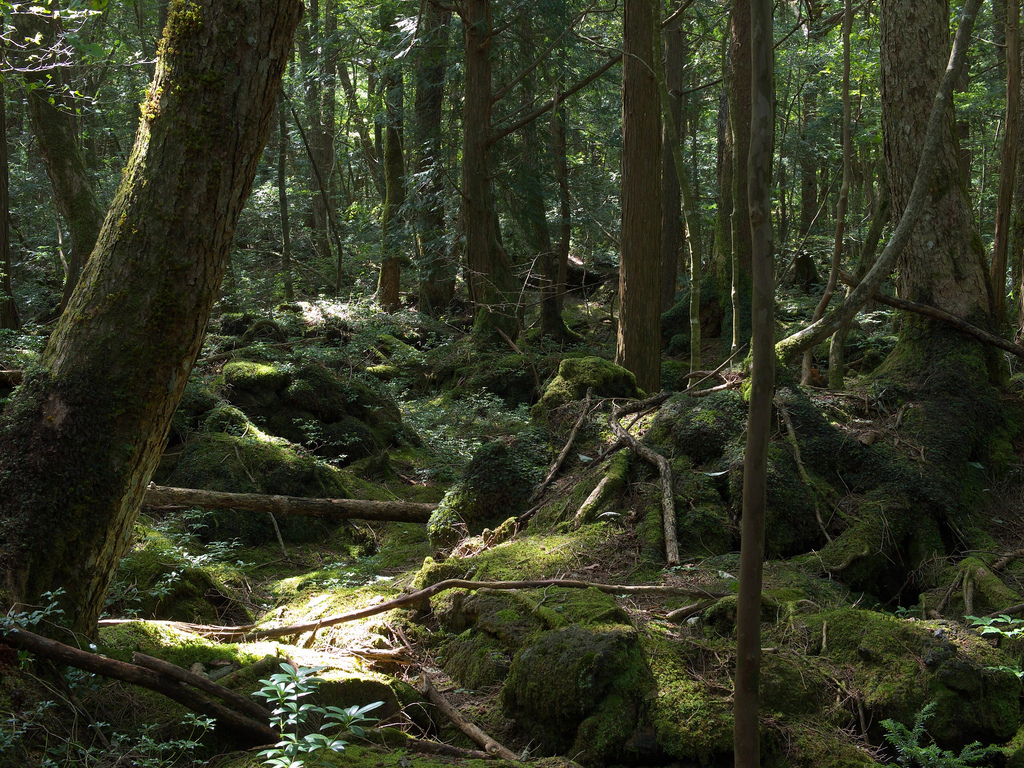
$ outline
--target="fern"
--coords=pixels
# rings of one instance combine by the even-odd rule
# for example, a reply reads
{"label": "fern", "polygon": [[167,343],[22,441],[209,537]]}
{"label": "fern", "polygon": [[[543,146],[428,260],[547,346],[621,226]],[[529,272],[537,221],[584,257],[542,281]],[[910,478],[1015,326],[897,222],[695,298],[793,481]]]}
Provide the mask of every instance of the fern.
{"label": "fern", "polygon": [[915,717],[913,728],[909,729],[904,725],[892,719],[886,719],[881,723],[886,732],[886,740],[897,750],[897,763],[905,768],[963,768],[977,764],[995,750],[992,746],[983,746],[977,741],[965,746],[958,755],[950,751],[942,749],[933,743],[926,746],[921,745],[921,738],[927,734],[924,727],[925,723],[935,712],[936,702],[931,702],[921,709]]}

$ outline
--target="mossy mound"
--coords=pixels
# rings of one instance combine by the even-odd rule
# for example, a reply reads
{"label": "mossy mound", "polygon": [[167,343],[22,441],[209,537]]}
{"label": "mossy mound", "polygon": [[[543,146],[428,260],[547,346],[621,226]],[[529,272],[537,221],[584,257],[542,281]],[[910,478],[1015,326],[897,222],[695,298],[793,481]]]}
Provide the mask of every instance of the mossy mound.
{"label": "mossy mound", "polygon": [[498,440],[482,445],[475,453],[461,479],[450,488],[429,520],[427,530],[431,544],[440,549],[450,547],[467,534],[474,535],[524,511],[532,490],[534,467],[517,445]]}
{"label": "mossy mound", "polygon": [[599,357],[564,358],[559,365],[557,375],[545,388],[539,404],[541,413],[558,408],[571,401],[584,399],[588,389],[592,389],[594,397],[612,397],[631,398],[640,395],[633,373],[609,361]]}
{"label": "mossy mound", "polygon": [[466,384],[465,389],[472,392],[486,391],[498,396],[510,407],[533,404],[538,398],[537,374],[530,359],[522,355],[512,355],[498,357],[484,356],[477,363]]}
{"label": "mossy mound", "polygon": [[[176,467],[167,482],[174,486],[226,492],[272,494],[309,497],[345,498],[350,496],[345,478],[340,471],[311,457],[302,455],[284,440],[266,435],[249,422],[241,420],[234,409],[217,409],[209,419],[211,428],[223,427],[229,432],[203,432],[196,435],[183,447]],[[205,528],[201,535],[205,541],[239,538],[247,544],[260,544],[275,540],[273,525],[266,515],[232,510],[210,510],[204,518]],[[282,535],[287,541],[300,542],[321,539],[333,528],[320,521],[306,518],[282,517],[278,523]]]}
{"label": "mossy mound", "polygon": [[[1004,668],[1011,665],[1006,655],[982,639],[978,634],[947,622],[911,621],[857,608],[847,608],[803,617],[809,654],[853,671],[855,685],[874,724],[888,717],[912,725],[916,713],[931,701],[936,702],[936,715],[928,722],[928,731],[942,748],[957,750],[969,742],[1002,743],[1014,737],[1020,720],[1020,681]],[[871,734],[880,741],[880,731]]]}
{"label": "mossy mound", "polygon": [[740,436],[745,426],[748,407],[738,392],[729,390],[700,397],[680,394],[672,397],[660,408],[645,438],[645,442],[669,457],[686,456],[697,466],[704,465],[722,457],[728,445]]}
{"label": "mossy mound", "polygon": [[183,555],[180,549],[159,531],[136,525],[136,540],[129,552],[122,558],[108,597],[120,615],[130,614],[147,618],[211,624],[229,621],[240,624],[251,623],[252,618],[244,607],[231,597],[230,593],[210,570],[193,566]]}
{"label": "mossy mound", "polygon": [[228,399],[263,429],[272,434],[302,445],[315,454],[339,462],[350,461],[377,453],[397,443],[402,433],[401,416],[396,404],[389,398],[377,392],[365,382],[355,377],[340,377],[322,365],[310,363],[293,370],[289,366],[237,360],[224,365],[223,379]]}

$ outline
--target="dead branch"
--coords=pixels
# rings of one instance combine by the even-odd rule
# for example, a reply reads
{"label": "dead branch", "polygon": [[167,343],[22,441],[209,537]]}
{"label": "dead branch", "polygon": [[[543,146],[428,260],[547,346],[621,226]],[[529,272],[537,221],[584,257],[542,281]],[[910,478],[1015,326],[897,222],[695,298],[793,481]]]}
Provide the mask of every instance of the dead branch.
{"label": "dead branch", "polygon": [[992,570],[997,571],[1001,571],[1004,569],[1015,560],[1024,556],[1024,549],[1019,549],[1000,556],[992,565]]}
{"label": "dead branch", "polygon": [[553,479],[561,467],[570,452],[578,432],[590,411],[590,405],[592,394],[592,388],[588,388],[585,398],[582,405],[580,414],[573,427],[566,443],[551,467],[547,475],[534,491],[530,498],[531,503],[536,501]]}
{"label": "dead branch", "polygon": [[199,507],[209,509],[239,509],[248,511],[339,520],[350,519],[426,523],[437,504],[396,501],[372,501],[348,499],[309,498],[245,493],[229,493],[192,489],[157,486],[151,483],[146,492],[144,504],[151,507]]}
{"label": "dead branch", "polygon": [[21,384],[23,376],[23,370],[13,369],[11,370],[0,370],[0,385],[11,387],[17,386]]}
{"label": "dead branch", "polygon": [[492,755],[484,751],[465,749],[427,740],[415,738],[396,728],[373,728],[363,727],[364,739],[373,743],[378,743],[386,747],[394,749],[405,749],[422,753],[469,759],[493,759]]}
{"label": "dead branch", "polygon": [[[465,589],[469,590],[488,589],[498,590],[541,589],[549,587],[572,588],[593,588],[608,594],[691,595],[709,598],[720,598],[730,593],[713,592],[697,587],[682,587],[655,585],[617,585],[559,579],[520,581],[479,582],[462,579],[450,579],[379,604],[311,622],[270,629],[257,630],[255,624],[234,627],[210,626],[167,621],[150,621],[146,623],[173,627],[214,639],[252,642],[289,636],[295,636],[323,627],[327,627],[376,615],[390,610],[422,604],[431,597],[449,589]],[[100,620],[99,626],[109,626],[126,622],[131,620]]]}
{"label": "dead branch", "polygon": [[663,524],[666,552],[666,561],[669,566],[679,565],[679,553],[676,533],[675,510],[671,468],[667,459],[638,441],[618,422],[623,415],[663,403],[670,396],[666,392],[653,397],[618,409],[614,409],[609,417],[609,424],[618,438],[624,440],[635,453],[645,460],[657,466],[662,486],[662,502]]}
{"label": "dead branch", "polygon": [[265,707],[245,696],[203,677],[163,660],[136,652],[132,656],[133,663],[192,686],[223,700],[234,709],[244,713],[261,722],[269,722],[271,713]]}
{"label": "dead branch", "polygon": [[514,761],[518,761],[519,757],[488,735],[477,726],[464,718],[459,711],[444,698],[434,687],[425,672],[420,674],[418,687],[421,693],[425,696],[455,724],[460,730],[481,747],[491,756]]}
{"label": "dead branch", "polygon": [[[214,718],[241,741],[254,746],[276,742],[280,736],[269,724],[269,718],[265,714],[258,720],[238,712],[181,683],[182,676],[171,677],[165,672],[160,673],[148,668],[100,656],[33,633],[20,628],[0,632],[0,642],[15,648],[28,651],[43,658],[107,677],[147,688],[168,697],[191,710]],[[189,675],[183,670],[179,671],[184,675]]]}

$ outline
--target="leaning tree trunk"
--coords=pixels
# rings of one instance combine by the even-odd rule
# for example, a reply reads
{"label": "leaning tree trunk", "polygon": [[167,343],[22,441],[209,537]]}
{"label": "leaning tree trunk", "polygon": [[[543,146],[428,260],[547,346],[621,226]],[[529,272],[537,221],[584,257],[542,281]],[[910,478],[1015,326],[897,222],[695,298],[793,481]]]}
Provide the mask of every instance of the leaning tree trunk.
{"label": "leaning tree trunk", "polygon": [[89,263],[37,366],[13,395],[0,420],[0,558],[5,603],[38,603],[41,593],[63,587],[64,620],[76,631],[91,633],[102,609],[107,586],[130,540],[136,513],[164,446],[172,416],[196,358],[225,267],[238,216],[248,196],[274,113],[281,76],[289,57],[292,33],[302,11],[300,0],[192,0],[172,4],[155,77],[143,107],[140,128],[120,186]]}
{"label": "leaning tree trunk", "polygon": [[44,11],[12,14],[11,19],[19,38],[37,40],[44,52],[44,68],[26,62],[25,82],[28,86],[27,107],[30,123],[52,187],[58,210],[68,226],[71,244],[60,308],[65,308],[97,240],[105,213],[99,203],[88,175],[75,124],[75,105],[61,85],[62,68],[58,62],[48,61],[45,52],[55,48],[58,35],[58,20]]}

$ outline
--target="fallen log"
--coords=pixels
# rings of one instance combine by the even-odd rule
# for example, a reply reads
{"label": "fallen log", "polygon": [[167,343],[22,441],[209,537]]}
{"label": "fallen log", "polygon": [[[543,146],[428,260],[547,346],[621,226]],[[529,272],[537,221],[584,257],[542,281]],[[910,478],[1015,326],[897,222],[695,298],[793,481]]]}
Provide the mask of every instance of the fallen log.
{"label": "fallen log", "polygon": [[312,498],[244,493],[232,493],[158,486],[150,483],[143,503],[150,507],[198,507],[208,509],[223,509],[227,508],[266,513],[331,519],[335,520],[356,519],[371,521],[388,521],[426,523],[437,504],[396,501],[372,501],[349,499]]}
{"label": "fallen log", "polygon": [[[40,657],[89,672],[153,690],[179,703],[192,711],[212,717],[245,744],[256,746],[276,742],[280,735],[269,725],[269,716],[264,712],[259,719],[240,713],[208,697],[199,691],[179,682],[190,674],[179,669],[174,677],[150,669],[85,651],[36,634],[24,629],[0,630],[0,642],[11,647],[28,651]],[[247,707],[247,711],[255,715],[258,711]]]}
{"label": "fallen log", "polygon": [[0,385],[4,386],[13,387],[20,385],[23,377],[23,371],[18,369],[12,369],[10,370],[0,370]]}
{"label": "fallen log", "polygon": [[481,746],[488,755],[502,759],[514,761],[518,761],[519,757],[494,739],[473,723],[469,721],[449,702],[434,687],[426,673],[421,673],[418,683],[418,690],[446,715],[461,731],[477,744]]}

